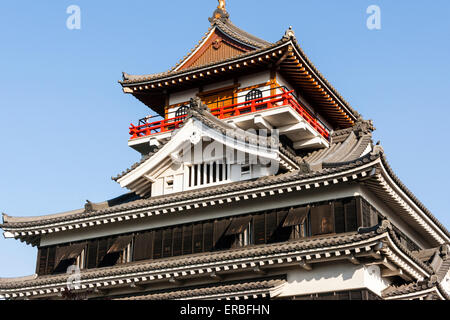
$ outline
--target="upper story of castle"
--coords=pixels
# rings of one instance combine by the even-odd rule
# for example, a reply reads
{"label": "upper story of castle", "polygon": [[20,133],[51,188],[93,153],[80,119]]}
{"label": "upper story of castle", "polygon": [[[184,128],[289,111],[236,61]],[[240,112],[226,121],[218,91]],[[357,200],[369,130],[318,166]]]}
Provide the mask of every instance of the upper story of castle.
{"label": "upper story of castle", "polygon": [[[124,73],[121,83],[124,93],[132,95],[158,115],[141,119],[130,126],[129,146],[141,153],[144,158],[131,169],[115,178],[121,185],[142,196],[156,196],[189,190],[210,185],[252,179],[299,169],[302,162],[298,157],[322,149],[331,148],[333,132],[353,127],[362,118],[340,95],[310,61],[298,43],[293,30],[289,28],[279,41],[271,43],[243,31],[232,23],[224,1],[220,1],[210,20],[210,27],[198,44],[169,71],[155,74],[135,75]],[[244,140],[249,140],[249,132],[274,138],[278,143],[273,149],[261,151],[258,144],[243,149],[226,132],[239,131]],[[202,156],[195,159],[193,155],[186,158],[181,150],[194,147],[190,137],[196,133],[202,140],[221,141],[224,151],[205,154],[205,150],[213,148],[212,143],[202,141]],[[198,121],[198,116],[190,120],[193,103],[210,111],[205,116],[216,125],[213,129]],[[265,163],[251,163],[251,157],[264,159]],[[181,160],[174,165],[174,159]],[[365,153],[371,151],[368,146]]]}

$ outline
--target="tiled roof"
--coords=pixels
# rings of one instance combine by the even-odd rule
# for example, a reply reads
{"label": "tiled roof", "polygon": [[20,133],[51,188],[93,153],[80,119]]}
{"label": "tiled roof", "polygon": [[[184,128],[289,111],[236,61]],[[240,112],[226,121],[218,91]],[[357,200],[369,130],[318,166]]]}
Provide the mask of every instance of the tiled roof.
{"label": "tiled roof", "polygon": [[434,299],[440,299],[437,293],[438,291],[445,300],[450,300],[450,296],[448,292],[442,287],[440,283],[435,280],[428,280],[423,282],[417,283],[412,283],[399,286],[390,286],[382,292],[382,298],[391,298],[395,299],[397,297],[401,298],[403,296],[408,295],[412,297],[416,296],[420,296],[421,294],[425,294],[431,289],[436,289],[430,293]]}
{"label": "tiled roof", "polygon": [[389,175],[400,188],[428,217],[450,238],[450,232],[426,207],[403,183],[400,179],[395,173],[391,167],[384,152],[381,152],[381,159],[384,167],[387,171]]}
{"label": "tiled roof", "polygon": [[[354,232],[343,234],[322,236],[281,243],[252,246],[224,251],[169,258],[158,260],[152,260],[105,268],[82,270],[81,275],[83,280],[95,279],[101,277],[108,277],[124,275],[137,272],[154,271],[206,264],[210,266],[214,264],[219,264],[223,261],[233,261],[244,258],[249,259],[269,256],[273,254],[287,254],[299,251],[306,251],[320,249],[326,250],[329,246],[336,250],[336,247],[348,245],[372,239],[381,236],[376,232],[361,234]],[[67,279],[68,275],[55,275],[38,277],[32,280],[14,279],[0,279],[0,289],[7,289],[20,288],[28,286],[41,286],[56,283],[64,283]]]}
{"label": "tiled roof", "polygon": [[208,68],[212,67],[226,63],[260,54],[269,51],[289,42],[289,39],[282,39],[282,40],[263,48],[248,52],[219,61],[212,62],[207,64],[192,67],[176,71],[170,71],[159,73],[143,75],[131,75],[123,72],[123,80],[119,82],[124,86],[129,85],[134,85],[151,81],[163,80],[169,77],[174,77],[199,70]]}
{"label": "tiled roof", "polygon": [[351,162],[364,156],[364,153],[372,143],[372,136],[370,133],[357,137],[352,130],[344,140],[333,141],[328,148],[326,148],[315,151],[303,158],[304,161],[308,163],[313,170],[321,170],[326,167],[335,167],[345,163]]}
{"label": "tiled roof", "polygon": [[80,216],[80,214],[60,216],[56,218],[49,218],[45,216],[32,218],[34,221],[18,222],[14,218],[4,215],[4,223],[0,227],[4,228],[19,227],[28,227],[73,220],[81,217],[86,218],[98,216],[111,213],[120,212],[126,210],[137,209],[155,205],[160,206],[179,201],[196,199],[205,196],[213,196],[231,192],[248,191],[260,187],[267,187],[278,184],[317,178],[319,179],[323,176],[338,174],[347,170],[352,170],[379,159],[380,155],[369,154],[352,162],[339,167],[330,168],[326,168],[320,171],[305,173],[298,171],[272,176],[268,176],[253,180],[242,181],[189,191],[139,200],[122,205],[104,209],[98,211],[86,213]]}
{"label": "tiled roof", "polygon": [[223,283],[206,286],[185,288],[176,290],[168,290],[159,292],[149,293],[143,295],[114,299],[117,300],[157,300],[202,299],[210,299],[216,296],[224,297],[235,296],[250,295],[254,293],[258,295],[262,293],[267,294],[272,290],[286,283],[285,278],[271,278],[267,279],[249,280],[230,283]]}
{"label": "tiled roof", "polygon": [[416,293],[414,294],[420,294],[420,293],[428,290],[429,289],[436,288],[437,283],[432,283],[428,281],[427,281],[420,284],[414,283],[398,286],[390,286],[386,289],[383,291],[382,295],[385,299],[386,298]]}
{"label": "tiled roof", "polygon": [[308,57],[301,47],[298,41],[294,35],[293,34],[290,38],[294,42],[295,46],[299,52],[302,57],[308,64],[318,76],[332,92],[348,110],[356,119],[362,119],[362,116],[354,109],[351,106],[341,95],[327,79],[318,69],[312,62]]}
{"label": "tiled roof", "polygon": [[[427,265],[427,266],[431,272],[431,276],[423,281],[410,283],[398,286],[390,286],[383,291],[383,297],[390,297],[394,298],[398,296],[410,295],[417,296],[431,289],[435,288],[445,299],[450,300],[450,297],[448,293],[441,285],[441,283],[450,270],[450,257],[448,254],[448,245],[444,245],[437,248],[429,249],[413,252],[407,252],[418,260]],[[436,259],[441,260],[436,271],[436,266],[432,264]]]}

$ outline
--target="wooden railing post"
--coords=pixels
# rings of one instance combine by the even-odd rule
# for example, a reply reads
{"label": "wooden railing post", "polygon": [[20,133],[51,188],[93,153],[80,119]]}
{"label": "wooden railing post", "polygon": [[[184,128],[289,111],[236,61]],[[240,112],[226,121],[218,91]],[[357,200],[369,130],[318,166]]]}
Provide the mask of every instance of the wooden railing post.
{"label": "wooden railing post", "polygon": [[132,123],[130,129],[130,134],[132,135],[131,139],[139,138],[138,137],[138,136],[136,128]]}

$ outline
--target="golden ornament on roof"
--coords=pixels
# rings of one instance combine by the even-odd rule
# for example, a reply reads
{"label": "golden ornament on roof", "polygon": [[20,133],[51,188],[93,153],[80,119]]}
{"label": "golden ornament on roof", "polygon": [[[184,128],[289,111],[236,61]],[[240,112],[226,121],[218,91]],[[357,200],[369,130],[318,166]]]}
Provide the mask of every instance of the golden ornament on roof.
{"label": "golden ornament on roof", "polygon": [[218,10],[219,9],[226,11],[226,4],[225,0],[219,0]]}

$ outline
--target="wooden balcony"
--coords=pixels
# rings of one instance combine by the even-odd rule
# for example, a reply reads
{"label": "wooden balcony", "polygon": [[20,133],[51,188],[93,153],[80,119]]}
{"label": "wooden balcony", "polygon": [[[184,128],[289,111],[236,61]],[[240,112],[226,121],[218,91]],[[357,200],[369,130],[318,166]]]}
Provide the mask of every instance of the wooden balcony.
{"label": "wooden balcony", "polygon": [[[252,120],[259,116],[266,117],[266,129],[275,128],[280,128],[280,134],[284,134],[283,128],[298,125],[301,121],[304,129],[307,125],[309,133],[306,137],[316,136],[322,140],[329,141],[330,137],[330,130],[301,103],[295,96],[293,92],[281,87],[276,90],[281,93],[238,103],[228,105],[223,101],[219,101],[208,105],[212,114],[218,118],[229,123],[233,123],[242,129],[259,128]],[[160,136],[179,128],[187,115],[180,116],[149,123],[142,119],[138,125],[131,124],[129,132],[131,136],[130,141],[130,146],[134,145],[138,142],[134,140],[146,137]],[[298,131],[292,131],[292,135],[298,135]]]}

